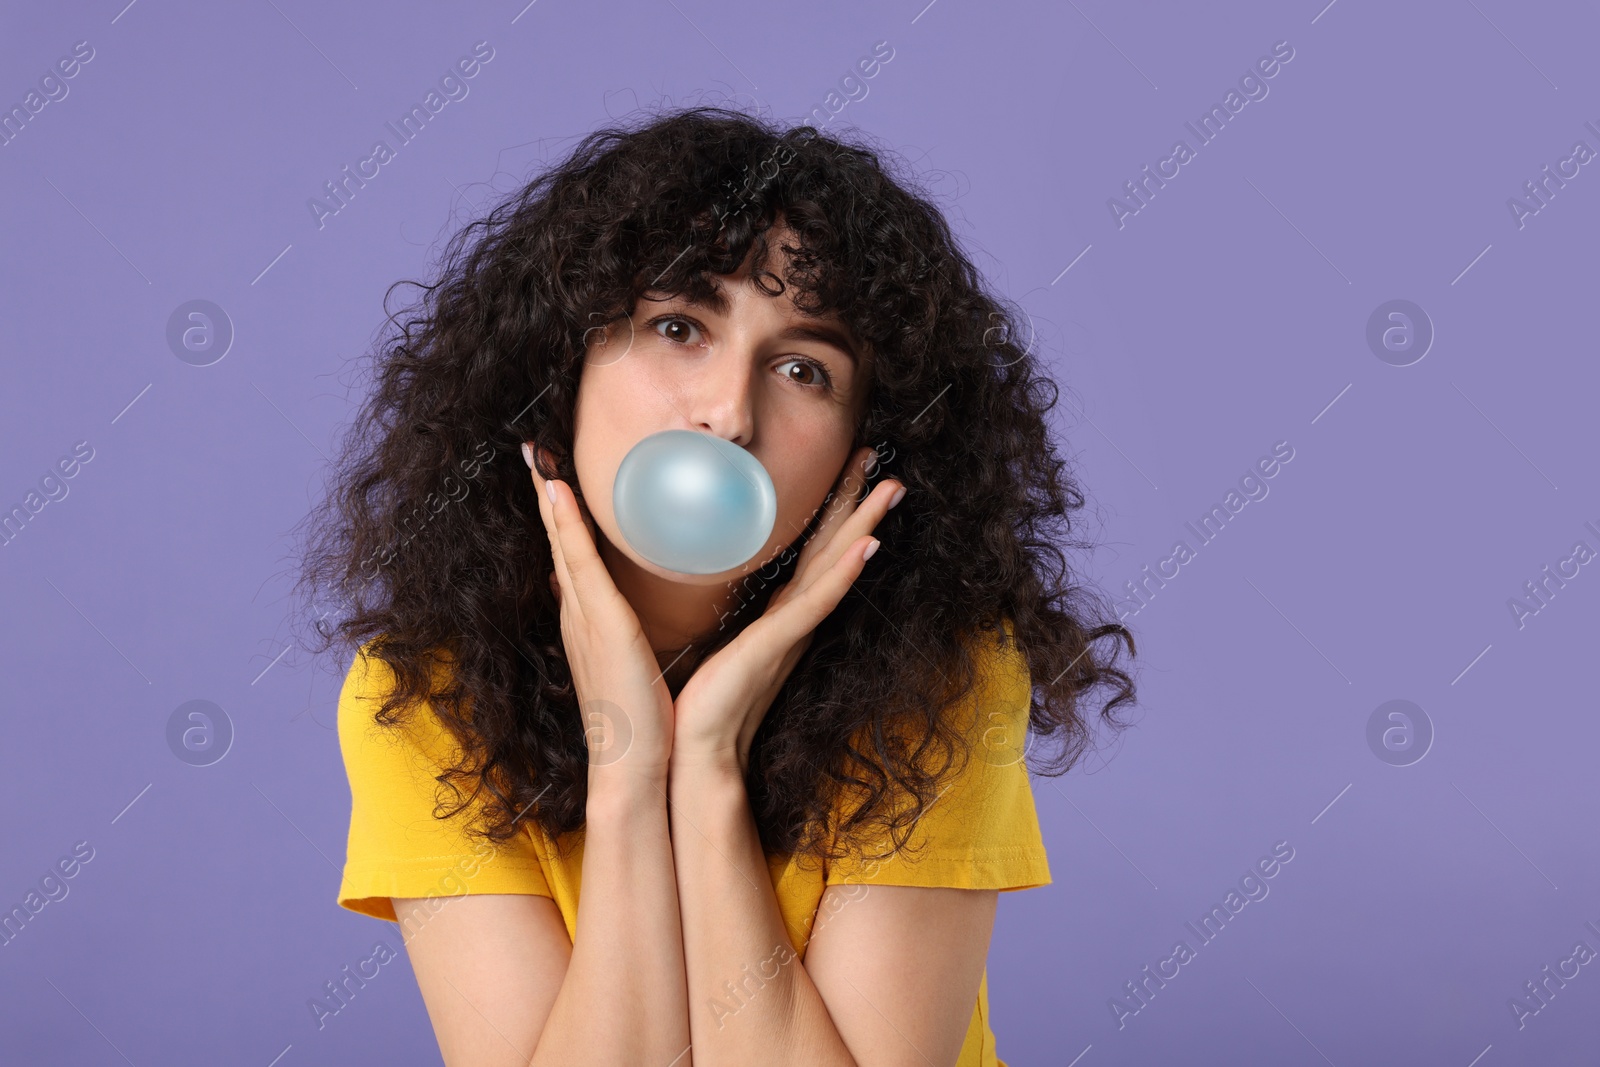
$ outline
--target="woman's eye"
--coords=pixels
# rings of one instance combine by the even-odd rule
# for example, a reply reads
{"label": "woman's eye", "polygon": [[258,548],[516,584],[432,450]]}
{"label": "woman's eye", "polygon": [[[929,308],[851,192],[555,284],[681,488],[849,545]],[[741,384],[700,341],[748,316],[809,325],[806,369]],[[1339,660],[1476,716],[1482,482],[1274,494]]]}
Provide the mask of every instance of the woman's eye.
{"label": "woman's eye", "polygon": [[831,379],[822,365],[812,360],[795,358],[786,361],[779,366],[785,368],[785,377],[803,387],[826,387],[831,385]]}
{"label": "woman's eye", "polygon": [[[783,361],[779,366],[784,377],[799,387],[818,390],[831,390],[832,379],[824,364],[816,360],[804,357],[792,357]],[[664,315],[649,321],[646,325],[657,332],[659,336],[673,343],[686,346],[704,343],[698,322],[679,315]]]}
{"label": "woman's eye", "polygon": [[658,331],[664,338],[678,343],[689,344],[696,343],[688,338],[688,333],[697,331],[697,327],[689,320],[680,317],[668,316],[651,321],[651,327],[667,326],[669,332]]}

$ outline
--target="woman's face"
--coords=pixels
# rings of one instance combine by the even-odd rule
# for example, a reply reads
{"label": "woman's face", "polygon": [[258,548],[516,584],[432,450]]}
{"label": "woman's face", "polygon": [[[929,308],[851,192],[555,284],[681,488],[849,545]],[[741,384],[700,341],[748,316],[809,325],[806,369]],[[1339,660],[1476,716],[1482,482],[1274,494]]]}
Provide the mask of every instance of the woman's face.
{"label": "woman's face", "polygon": [[[577,475],[588,510],[605,541],[600,552],[613,569],[624,560],[649,573],[683,584],[716,585],[757,569],[795,542],[843,471],[867,394],[866,354],[835,317],[804,316],[793,307],[789,289],[775,298],[749,284],[748,260],[737,274],[717,278],[719,307],[692,303],[684,296],[665,301],[641,300],[631,317],[590,333],[576,401],[574,454]],[[766,546],[746,564],[712,576],[680,574],[644,560],[622,537],[611,506],[614,477],[625,455],[645,436],[668,429],[686,429],[717,435],[751,452],[769,472],[777,494],[777,518]],[[783,259],[779,246],[789,232],[776,227],[767,233],[772,258]],[[780,263],[768,266],[781,277]]]}

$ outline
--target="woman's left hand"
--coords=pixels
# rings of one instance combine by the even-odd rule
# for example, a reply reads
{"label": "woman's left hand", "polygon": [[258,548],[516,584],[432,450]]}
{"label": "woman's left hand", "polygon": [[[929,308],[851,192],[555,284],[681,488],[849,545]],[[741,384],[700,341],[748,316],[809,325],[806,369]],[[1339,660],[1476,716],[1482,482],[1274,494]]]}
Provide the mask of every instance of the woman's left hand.
{"label": "woman's left hand", "polygon": [[862,447],[848,463],[818,528],[802,549],[792,578],[774,594],[763,614],[696,669],[676,698],[672,763],[676,766],[719,766],[745,772],[753,736],[785,680],[810,643],[815,627],[833,610],[862,571],[877,542],[870,534],[904,490],[900,482],[887,479],[863,499],[859,499],[876,456],[870,447]]}

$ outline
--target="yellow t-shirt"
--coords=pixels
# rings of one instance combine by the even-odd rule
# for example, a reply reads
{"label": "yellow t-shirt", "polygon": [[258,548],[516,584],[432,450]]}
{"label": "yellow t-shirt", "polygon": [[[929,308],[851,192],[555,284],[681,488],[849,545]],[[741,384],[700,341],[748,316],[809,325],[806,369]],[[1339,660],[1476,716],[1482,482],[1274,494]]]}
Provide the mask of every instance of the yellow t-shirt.
{"label": "yellow t-shirt", "polygon": [[[346,909],[395,922],[391,897],[411,898],[483,893],[524,893],[551,897],[558,906],[570,936],[575,936],[583,853],[581,831],[564,857],[533,821],[524,821],[525,832],[498,848],[462,833],[461,814],[445,821],[434,818],[436,772],[454,763],[459,747],[426,705],[408,717],[403,733],[377,725],[372,717],[394,678],[384,661],[358,654],[338,698],[338,734],[352,795],[347,857],[336,902]],[[976,744],[963,772],[930,807],[913,832],[914,857],[897,856],[861,867],[847,861],[802,867],[788,856],[767,856],[776,897],[795,952],[802,960],[826,885],[874,884],[1016,890],[1051,884],[1027,770],[1022,758],[1031,687],[1025,658],[1009,645],[982,647],[977,688],[963,701],[956,719]],[[986,968],[956,1067],[1007,1067],[997,1056],[990,1027]]]}

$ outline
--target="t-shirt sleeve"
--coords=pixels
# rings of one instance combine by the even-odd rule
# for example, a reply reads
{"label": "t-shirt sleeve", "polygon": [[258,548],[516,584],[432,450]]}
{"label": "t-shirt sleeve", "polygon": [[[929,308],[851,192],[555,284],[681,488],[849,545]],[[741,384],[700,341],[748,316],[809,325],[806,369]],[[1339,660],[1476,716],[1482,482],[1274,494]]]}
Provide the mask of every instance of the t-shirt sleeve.
{"label": "t-shirt sleeve", "polygon": [[924,813],[909,837],[910,849],[878,861],[850,858],[828,864],[825,884],[877,884],[1007,890],[1017,890],[1048,885],[1051,880],[1024,755],[1032,686],[1025,657],[1011,643],[1001,647],[986,646],[980,657],[980,675],[973,691],[953,713],[972,750],[965,766]]}
{"label": "t-shirt sleeve", "polygon": [[[395,681],[391,667],[380,659],[367,656],[365,646],[357,654],[340,693],[337,718],[339,742],[351,793],[351,809],[346,860],[336,902],[344,909],[396,922],[390,897],[413,898],[489,893],[552,895],[530,830],[500,845],[466,835],[466,819],[478,814],[477,804],[442,821],[433,815],[440,786],[435,776],[456,761],[460,747],[426,702],[405,713],[402,727],[381,726],[373,718]],[[443,797],[453,808],[459,799],[446,788]],[[470,784],[457,782],[468,793]]]}

